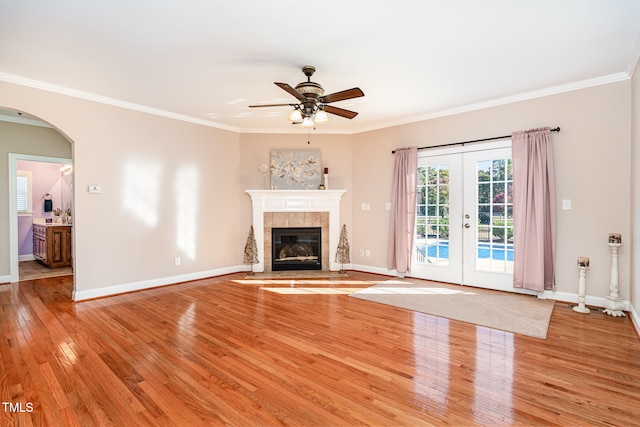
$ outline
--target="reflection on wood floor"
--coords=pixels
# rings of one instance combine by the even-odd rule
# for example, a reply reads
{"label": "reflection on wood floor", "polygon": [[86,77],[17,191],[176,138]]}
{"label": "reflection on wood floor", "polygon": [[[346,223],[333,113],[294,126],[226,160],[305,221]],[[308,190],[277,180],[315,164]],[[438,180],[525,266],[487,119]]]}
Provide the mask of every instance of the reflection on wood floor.
{"label": "reflection on wood floor", "polygon": [[31,261],[21,261],[19,264],[19,281],[62,276],[71,275],[73,274],[72,267],[50,268],[42,264],[35,260]]}
{"label": "reflection on wood floor", "polygon": [[8,409],[0,413],[0,425],[164,426],[379,425],[392,426],[463,425],[569,425],[636,426],[640,424],[640,342],[629,317],[610,317],[597,310],[587,315],[576,313],[566,304],[556,303],[546,341],[349,297],[350,293],[388,279],[388,277],[350,271],[348,279],[271,280],[244,280],[244,272],[78,303],[71,303],[72,275],[0,285],[0,399]]}

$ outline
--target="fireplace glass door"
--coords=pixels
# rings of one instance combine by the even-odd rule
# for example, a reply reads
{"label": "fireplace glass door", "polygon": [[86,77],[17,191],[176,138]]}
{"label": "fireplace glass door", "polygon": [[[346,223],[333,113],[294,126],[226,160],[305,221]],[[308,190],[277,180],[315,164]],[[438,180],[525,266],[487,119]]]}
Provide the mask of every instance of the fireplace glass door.
{"label": "fireplace glass door", "polygon": [[272,228],[272,271],[301,270],[322,270],[321,259],[321,227],[299,227],[297,228]]}

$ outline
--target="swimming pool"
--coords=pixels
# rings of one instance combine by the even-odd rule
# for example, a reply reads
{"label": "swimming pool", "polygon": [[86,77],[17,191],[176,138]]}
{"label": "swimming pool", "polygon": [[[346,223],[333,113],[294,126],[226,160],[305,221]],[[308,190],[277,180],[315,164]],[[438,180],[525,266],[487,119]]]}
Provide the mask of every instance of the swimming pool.
{"label": "swimming pool", "polygon": [[[491,258],[495,260],[505,260],[505,254],[507,261],[513,261],[514,258],[513,245],[511,244],[506,245],[502,244],[493,244],[493,246],[488,243],[479,243],[478,246],[477,259],[486,259]],[[449,247],[448,242],[439,242],[439,244],[434,244],[426,246],[422,246],[418,248],[423,255],[433,258],[437,257],[447,259],[449,258]]]}

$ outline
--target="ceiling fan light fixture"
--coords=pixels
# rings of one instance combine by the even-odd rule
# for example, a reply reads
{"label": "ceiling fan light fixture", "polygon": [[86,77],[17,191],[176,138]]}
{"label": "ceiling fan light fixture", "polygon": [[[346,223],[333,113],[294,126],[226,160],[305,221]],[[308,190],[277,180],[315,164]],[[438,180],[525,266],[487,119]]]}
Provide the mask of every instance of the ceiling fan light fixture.
{"label": "ceiling fan light fixture", "polygon": [[308,128],[316,126],[313,120],[310,116],[305,116],[301,124],[302,127],[306,127]]}
{"label": "ceiling fan light fixture", "polygon": [[303,120],[302,114],[299,109],[296,108],[289,114],[288,119],[288,120],[295,123],[295,122],[299,122]]}
{"label": "ceiling fan light fixture", "polygon": [[315,122],[320,123],[329,121],[329,118],[327,113],[321,108],[320,108],[316,114],[315,117]]}
{"label": "ceiling fan light fixture", "polygon": [[328,113],[348,119],[354,119],[359,113],[351,111],[328,104],[364,96],[363,91],[357,87],[325,95],[324,90],[320,84],[311,81],[311,77],[315,72],[315,67],[307,65],[301,68],[307,78],[307,82],[302,82],[294,87],[286,83],[274,82],[274,84],[296,98],[297,104],[285,103],[271,104],[249,105],[250,108],[267,107],[278,107],[291,106],[293,109],[288,116],[288,120],[295,124],[300,124],[304,127],[308,128],[315,127],[316,123],[323,123],[329,121]]}

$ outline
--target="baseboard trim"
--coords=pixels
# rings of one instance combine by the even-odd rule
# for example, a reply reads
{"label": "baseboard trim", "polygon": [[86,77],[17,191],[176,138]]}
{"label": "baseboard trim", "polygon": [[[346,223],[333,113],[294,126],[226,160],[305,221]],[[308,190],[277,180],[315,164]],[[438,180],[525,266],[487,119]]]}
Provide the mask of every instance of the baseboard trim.
{"label": "baseboard trim", "polygon": [[12,282],[11,277],[10,275],[6,275],[4,276],[0,276],[0,284],[7,284]]}
{"label": "baseboard trim", "polygon": [[198,272],[136,282],[122,284],[86,290],[74,290],[72,297],[76,302],[106,297],[148,289],[176,284],[196,280],[240,272],[249,271],[249,267],[244,265],[228,267]]}
{"label": "baseboard trim", "polygon": [[19,255],[18,260],[19,262],[26,261],[35,261],[36,259],[34,255],[32,254],[26,254],[24,255]]}
{"label": "baseboard trim", "polygon": [[[159,287],[172,285],[184,282],[235,273],[240,272],[246,272],[250,271],[250,267],[246,265],[239,265],[229,267],[173,276],[103,287],[94,289],[82,290],[74,290],[72,296],[73,300],[77,302],[106,297],[148,289]],[[361,265],[351,264],[344,264],[345,269],[361,271],[390,276],[397,276],[396,270],[390,270]],[[6,276],[7,283],[10,281],[10,277]],[[4,277],[0,276],[0,282]]]}
{"label": "baseboard trim", "polygon": [[376,267],[365,265],[351,264],[351,269],[368,273],[384,275],[397,277],[401,277],[404,275],[399,274],[396,270],[392,270],[385,268]]}
{"label": "baseboard trim", "polygon": [[637,335],[640,337],[640,317],[638,313],[633,306],[634,305],[630,305],[628,313],[636,330]]}

